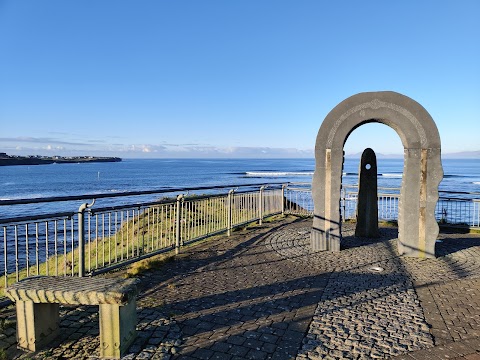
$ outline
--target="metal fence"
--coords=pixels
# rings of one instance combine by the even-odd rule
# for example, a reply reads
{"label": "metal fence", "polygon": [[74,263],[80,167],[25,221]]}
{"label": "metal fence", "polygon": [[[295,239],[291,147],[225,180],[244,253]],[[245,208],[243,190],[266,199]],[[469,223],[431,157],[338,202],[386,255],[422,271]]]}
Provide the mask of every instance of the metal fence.
{"label": "metal fence", "polygon": [[[453,192],[440,190],[435,212],[436,219],[441,224],[463,225],[474,228],[480,227],[480,193]],[[285,190],[286,204],[285,213],[307,216],[313,216],[313,201],[310,184],[297,184],[289,185]],[[398,220],[398,208],[400,197],[400,188],[388,188],[380,187],[378,190],[378,216],[379,220],[389,221]],[[356,219],[356,213],[358,194],[358,187],[354,186],[344,186],[341,192],[340,207],[343,220],[349,220]]]}
{"label": "metal fence", "polygon": [[[263,217],[281,213],[309,216],[313,215],[313,202],[310,184],[292,183],[286,185],[274,184],[187,188],[123,193],[86,195],[82,196],[0,201],[0,227],[3,238],[0,242],[0,274],[4,279],[0,288],[28,276],[41,275],[81,276],[98,273],[160,253],[173,250],[178,253],[184,245],[223,232],[229,235],[234,228],[254,221],[262,222]],[[441,192],[436,211],[438,223],[460,224],[480,228],[480,193],[474,194]],[[398,219],[399,189],[389,188],[379,188],[378,201],[379,220],[394,220]],[[356,218],[357,188],[353,186],[343,186],[340,206],[343,220]],[[62,208],[76,200],[74,209],[80,205],[78,210],[42,214],[43,207],[54,205]],[[35,205],[34,209],[20,216],[5,218],[6,213],[20,213],[9,208]],[[102,205],[100,199],[109,199],[108,206]]]}
{"label": "metal fence", "polygon": [[[0,243],[0,276],[4,276],[3,287],[32,275],[80,276],[102,272],[152,255],[174,250],[178,253],[183,245],[223,232],[230,233],[235,227],[256,221],[262,222],[263,217],[281,213],[284,205],[282,200],[284,188],[281,184],[264,185],[244,185],[228,191],[228,187],[208,187],[128,193],[103,194],[69,197],[0,201],[0,215],[15,206],[38,204],[37,211],[41,212],[42,204],[59,204],[79,200],[83,202],[77,211],[71,211],[0,219],[3,239]],[[155,196],[164,195],[163,199],[100,207],[93,199],[104,198],[115,198],[114,202],[122,203],[125,197],[143,196],[148,195]]]}

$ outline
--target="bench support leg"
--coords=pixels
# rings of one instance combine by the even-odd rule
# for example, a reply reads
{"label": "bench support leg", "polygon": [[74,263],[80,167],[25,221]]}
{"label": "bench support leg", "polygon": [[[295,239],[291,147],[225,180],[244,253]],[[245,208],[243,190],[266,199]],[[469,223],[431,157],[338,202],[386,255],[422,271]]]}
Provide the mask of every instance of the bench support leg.
{"label": "bench support leg", "polygon": [[59,333],[59,304],[41,303],[34,303],[31,301],[17,301],[16,302],[17,326],[17,342],[20,349],[31,351],[37,351],[43,347],[56,337]]}
{"label": "bench support leg", "polygon": [[103,304],[99,305],[100,350],[100,358],[119,359],[125,352],[136,337],[136,326],[137,322],[136,305],[135,299],[123,306],[112,304]]}

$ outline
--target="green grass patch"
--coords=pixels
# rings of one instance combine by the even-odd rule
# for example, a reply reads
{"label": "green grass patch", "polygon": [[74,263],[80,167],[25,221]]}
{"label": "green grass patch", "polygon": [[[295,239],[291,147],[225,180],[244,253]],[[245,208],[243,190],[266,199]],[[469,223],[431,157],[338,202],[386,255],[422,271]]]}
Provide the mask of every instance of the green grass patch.
{"label": "green grass patch", "polygon": [[163,255],[158,255],[151,258],[138,261],[130,265],[126,273],[126,277],[135,277],[140,275],[148,271],[154,270],[158,270],[166,264],[174,260],[176,256],[172,255],[165,255],[161,254]]}
{"label": "green grass patch", "polygon": [[[176,203],[170,200],[141,210],[130,210],[128,217],[122,213],[122,222],[115,233],[109,233],[108,221],[113,220],[108,214],[92,213],[90,220],[92,229],[91,233],[85,232],[85,269],[86,273],[107,267],[112,264],[121,263],[162,249],[173,250],[151,258],[138,261],[129,267],[128,276],[135,276],[151,269],[159,268],[172,259],[176,232]],[[183,242],[187,242],[199,238],[195,245],[216,237],[207,235],[227,229],[227,196],[213,198],[199,199],[192,197],[186,198],[181,209],[180,233]],[[36,264],[31,262],[29,267],[21,271],[7,275],[7,286],[29,276],[45,275],[56,276],[76,276],[79,271],[78,261],[80,252],[78,248],[51,256],[46,261]],[[240,208],[238,203],[234,208],[237,218],[251,218],[252,212]],[[282,214],[264,218],[263,222],[267,223],[277,221],[282,218]],[[257,222],[251,222],[239,228],[247,230],[256,226]],[[0,281],[0,296],[4,295],[5,281]],[[98,232],[93,231],[96,225]],[[105,223],[105,229],[100,225]]]}
{"label": "green grass patch", "polygon": [[5,330],[9,328],[12,328],[16,327],[16,323],[15,321],[4,318],[0,318],[0,330],[4,331]]}
{"label": "green grass patch", "polygon": [[7,354],[5,350],[4,349],[0,349],[0,360],[8,360]]}

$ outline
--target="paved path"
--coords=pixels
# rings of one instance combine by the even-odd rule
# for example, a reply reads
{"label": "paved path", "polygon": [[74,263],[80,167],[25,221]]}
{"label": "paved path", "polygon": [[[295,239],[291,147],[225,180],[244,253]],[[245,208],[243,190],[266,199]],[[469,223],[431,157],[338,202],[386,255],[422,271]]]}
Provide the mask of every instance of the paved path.
{"label": "paved path", "polygon": [[[353,237],[353,228],[347,225],[344,230],[345,240],[340,253],[312,253],[308,246],[310,220],[289,220],[268,224],[254,230],[235,232],[233,236],[219,238],[189,249],[177,259],[141,277],[141,296],[137,303],[139,317],[138,336],[125,359],[357,359],[384,358],[407,359],[480,359],[480,236],[441,234],[442,242],[437,244],[439,258],[426,260],[398,258],[395,245],[397,233],[395,228],[381,228],[382,239],[359,239]],[[62,309],[62,335],[51,347],[33,356],[14,349],[14,328],[6,325],[0,338],[0,347],[6,348],[11,357],[40,359],[95,358],[98,353],[98,330],[96,308],[83,307]],[[4,309],[0,314],[8,323],[13,315],[12,309]],[[108,276],[122,276],[122,271]]]}

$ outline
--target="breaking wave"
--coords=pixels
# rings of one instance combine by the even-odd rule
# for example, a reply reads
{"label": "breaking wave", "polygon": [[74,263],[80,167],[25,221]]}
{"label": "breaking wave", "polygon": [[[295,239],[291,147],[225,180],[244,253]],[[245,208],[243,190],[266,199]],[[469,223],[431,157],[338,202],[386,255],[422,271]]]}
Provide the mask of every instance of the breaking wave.
{"label": "breaking wave", "polygon": [[275,177],[296,176],[313,176],[313,172],[283,172],[279,171],[277,172],[246,172],[245,174],[250,177],[250,176],[255,177]]}
{"label": "breaking wave", "polygon": [[387,177],[391,177],[400,178],[404,175],[400,173],[386,173],[384,174],[378,174],[378,176]]}

